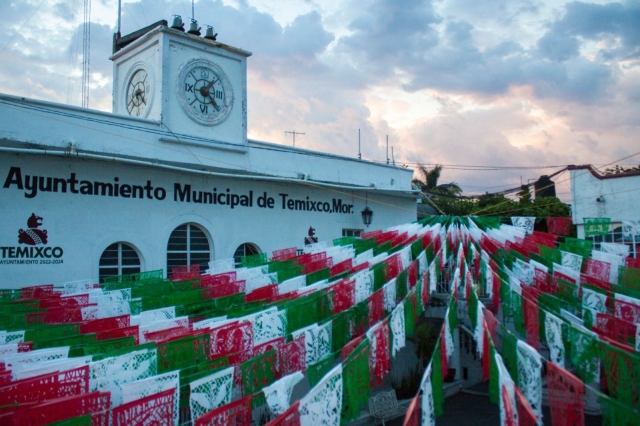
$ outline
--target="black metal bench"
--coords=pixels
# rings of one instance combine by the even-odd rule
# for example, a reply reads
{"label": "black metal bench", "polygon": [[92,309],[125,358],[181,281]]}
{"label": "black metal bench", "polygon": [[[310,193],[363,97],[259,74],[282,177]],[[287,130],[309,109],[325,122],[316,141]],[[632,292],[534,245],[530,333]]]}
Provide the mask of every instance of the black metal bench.
{"label": "black metal bench", "polygon": [[403,414],[403,410],[399,407],[395,391],[393,389],[385,392],[381,392],[369,398],[369,407],[370,415],[375,418],[381,419],[383,426],[385,426],[385,420],[397,417]]}

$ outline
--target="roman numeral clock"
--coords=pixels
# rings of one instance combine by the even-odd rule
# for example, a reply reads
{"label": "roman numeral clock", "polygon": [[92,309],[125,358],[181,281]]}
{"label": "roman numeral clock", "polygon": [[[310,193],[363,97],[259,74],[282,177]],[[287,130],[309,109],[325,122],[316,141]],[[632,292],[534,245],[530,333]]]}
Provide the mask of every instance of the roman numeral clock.
{"label": "roman numeral clock", "polygon": [[247,151],[247,59],[251,53],[235,47],[170,28],[161,22],[143,34],[134,33],[123,37],[114,44],[115,53],[110,58],[114,63],[114,112],[133,118],[144,126],[156,126],[159,133],[159,144],[191,144],[242,153]]}
{"label": "roman numeral clock", "polygon": [[201,124],[211,126],[219,124],[226,119],[233,106],[234,97],[232,87],[227,76],[221,67],[210,61],[202,59],[194,59],[183,66],[178,77],[177,84],[178,98],[185,113],[193,120]]}

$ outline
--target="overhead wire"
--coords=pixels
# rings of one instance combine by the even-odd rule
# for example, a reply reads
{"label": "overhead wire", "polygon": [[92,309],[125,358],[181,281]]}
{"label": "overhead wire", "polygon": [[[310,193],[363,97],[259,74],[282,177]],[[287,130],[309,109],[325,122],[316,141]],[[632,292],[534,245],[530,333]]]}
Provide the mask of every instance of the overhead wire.
{"label": "overhead wire", "polygon": [[[237,169],[251,173],[258,173],[271,174],[252,168],[247,168],[236,164],[225,162],[215,158],[196,154],[192,152],[180,138],[180,136],[164,125],[164,126],[188,152],[202,164],[201,158],[236,168]],[[84,126],[64,120],[57,120],[64,123],[84,128],[113,136],[116,136],[167,150],[184,153],[184,151],[159,144],[104,131],[91,126]],[[112,122],[107,120],[93,119],[79,116],[69,113],[61,113],[60,115],[92,122],[130,129],[136,129],[141,130],[140,126],[126,125]],[[315,185],[307,181],[300,183],[307,186],[319,188],[333,192],[339,193],[357,198],[362,198],[346,192],[333,189],[330,190],[321,185]],[[21,104],[17,107],[31,109],[48,114],[55,113],[51,109],[44,107],[40,107],[33,105],[29,106]],[[254,146],[249,148],[256,149],[261,149],[285,152],[290,152],[290,150],[285,148],[280,149],[275,147],[271,148]],[[488,209],[508,202],[508,199],[504,202],[471,213],[476,215]],[[441,213],[443,213],[441,209],[431,200],[427,197],[428,201]],[[633,157],[640,154],[640,151],[623,158],[622,160]],[[30,113],[55,120],[55,118],[38,114]],[[381,202],[380,204],[386,205],[397,208],[400,207]],[[621,160],[617,160],[606,164],[609,165],[613,164]],[[4,101],[2,103],[8,104],[15,103]],[[154,132],[160,134],[166,134],[163,132]],[[312,153],[303,153],[307,155],[312,155]],[[399,208],[403,211],[409,209]],[[565,182],[560,180],[558,183]],[[144,130],[148,132],[149,128]]]}
{"label": "overhead wire", "polygon": [[166,5],[165,0],[162,0],[162,2],[165,12],[165,16],[169,16],[172,14],[169,11],[169,10]]}
{"label": "overhead wire", "polygon": [[[490,214],[480,215],[478,216],[492,216],[501,215],[506,213],[510,213],[523,210],[531,207],[529,206],[524,206],[514,209],[507,210],[496,212]],[[608,195],[613,195],[623,193],[636,191],[640,191],[640,187],[636,188],[618,191],[605,193],[602,194],[603,196]],[[563,204],[567,204],[560,201],[554,201],[546,203],[537,205],[540,207],[544,207],[554,205]],[[572,200],[574,202],[592,198],[591,196],[586,196],[588,197],[583,197]]]}
{"label": "overhead wire", "polygon": [[182,6],[185,11],[185,15],[183,16],[188,17],[190,17],[190,15],[188,11],[189,8],[187,7],[185,7],[185,0],[183,0],[181,3]]}
{"label": "overhead wire", "polygon": [[146,17],[146,15],[144,11],[144,9],[142,5],[143,2],[141,1],[137,4],[139,4],[143,17],[144,21],[145,21],[145,25],[148,25],[149,23]]}
{"label": "overhead wire", "polygon": [[[446,168],[454,170],[485,171],[527,170],[546,169],[561,167],[565,167],[566,165],[528,166],[496,166],[474,165],[444,164],[439,164]],[[201,157],[221,163],[238,167],[238,165],[223,162],[209,157],[196,155],[189,149],[172,130],[165,125],[164,126],[180,143],[196,160],[202,164]],[[3,47],[0,51],[1,54],[22,29],[38,11],[46,1],[43,0],[39,5],[25,21],[14,35]],[[65,75],[60,75],[50,82],[37,89],[31,96],[63,77]],[[401,162],[402,164],[421,165],[429,166],[438,164],[437,163]],[[603,165],[606,166],[614,164],[639,154],[637,153]],[[386,160],[366,160],[375,163],[379,163],[384,164]],[[272,149],[261,147],[251,147],[255,149],[264,149],[278,151],[278,149]],[[141,11],[146,22],[146,16],[141,3],[140,5]],[[426,197],[440,212],[442,212],[433,202],[432,200]],[[130,15],[138,25],[134,14],[130,13]],[[156,144],[151,144],[166,149],[170,148]],[[166,11],[166,3],[162,1]],[[250,169],[245,169],[246,171],[255,172]],[[148,143],[140,139],[139,142]],[[474,195],[466,198],[474,198]],[[181,6],[185,7],[183,1]],[[497,187],[506,186],[506,185],[495,186]],[[71,55],[74,51],[72,47]],[[475,213],[481,212],[481,209]],[[175,150],[179,152],[183,151]]]}
{"label": "overhead wire", "polygon": [[185,143],[181,141],[179,137],[163,122],[162,125],[178,140],[181,145],[183,145],[186,150],[203,166],[205,166],[204,165],[198,156],[192,152],[190,148]]}
{"label": "overhead wire", "polygon": [[[77,51],[79,40],[79,32],[74,30],[69,51],[69,61],[68,65],[69,67],[67,85],[67,104],[74,104],[74,92],[75,86],[74,81],[73,72],[77,67]],[[78,0],[74,0],[73,5],[73,28],[77,28],[78,17],[80,14],[78,12]]]}
{"label": "overhead wire", "polygon": [[[459,195],[448,194],[439,192],[427,192],[428,194],[440,196],[447,198],[451,198],[464,200],[468,200],[477,199],[481,197],[491,196],[504,195],[516,192],[522,190],[522,186],[526,185],[521,185],[516,187],[505,190],[491,193],[487,192],[483,194]],[[563,173],[566,169],[566,167],[548,176],[550,178],[560,173]],[[529,183],[525,186],[530,186],[536,183]]]}
{"label": "overhead wire", "polygon": [[[437,206],[433,200],[432,200],[427,196],[426,196],[422,199],[425,199],[436,208],[436,210],[442,214],[443,215],[445,215],[445,213]],[[422,195],[425,195],[423,192]]]}
{"label": "overhead wire", "polygon": [[25,21],[24,21],[20,27],[10,39],[3,47],[0,51],[0,54],[2,54],[6,48],[22,30],[23,28],[38,11],[44,3],[47,0],[43,0],[40,4]]}
{"label": "overhead wire", "polygon": [[[186,152],[176,149],[124,135],[108,132],[88,126],[85,126],[67,121],[41,115],[36,113],[30,112],[31,114],[74,126],[90,130],[108,135],[126,139],[133,141],[142,143],[156,147],[183,154]],[[184,142],[179,145],[185,147],[192,156],[231,166],[239,170],[250,173],[261,173],[274,178],[285,178],[287,177],[270,174],[266,172],[244,167],[239,165],[222,161],[215,158],[201,155],[196,155],[187,147]],[[315,184],[311,182],[301,180],[299,183],[304,186],[315,188],[323,191],[336,193],[362,200],[366,200],[366,197],[359,196],[353,193],[338,190],[333,188],[329,188],[320,184]],[[368,202],[391,207],[400,210],[413,212],[415,210],[405,208],[392,204],[370,198]],[[355,187],[352,190],[357,191],[367,190],[367,188]],[[0,100],[0,103],[7,105],[8,101]],[[175,134],[165,126],[168,131],[175,136]]]}
{"label": "overhead wire", "polygon": [[[505,200],[503,202],[489,206],[471,213],[473,215],[484,216],[502,214],[523,210],[531,206],[525,206],[514,209],[497,212],[488,213],[484,215],[479,215],[479,213],[503,204],[509,203],[512,200]],[[539,190],[547,189],[560,183],[566,182],[571,180],[570,175],[569,178],[555,182],[545,187],[539,188]],[[475,197],[463,197],[444,194],[433,194],[436,195],[452,198],[465,199],[471,199]],[[549,205],[560,204],[566,204],[561,201],[556,202],[551,202],[546,204],[540,205],[540,207]],[[640,151],[623,158],[624,159],[630,158],[640,154]],[[567,167],[562,170],[555,173],[561,173],[561,177],[567,170]],[[629,192],[625,190],[602,195],[615,194],[621,192]],[[605,165],[610,165],[618,162],[617,160]],[[577,176],[584,175],[585,171]],[[631,190],[632,191],[640,189],[640,188]],[[574,202],[579,200],[571,200]],[[585,198],[581,198],[580,200]]]}
{"label": "overhead wire", "polygon": [[[141,126],[128,125],[117,123],[107,120],[93,119],[69,113],[56,112],[49,108],[41,106],[20,104],[16,105],[16,102],[6,101],[0,102],[11,107],[11,103],[16,107],[33,111],[29,113],[71,125],[110,135],[115,136],[150,145],[154,147],[177,152],[184,154],[183,150],[175,149],[167,146],[97,129],[91,126],[84,126],[64,120],[56,119],[52,117],[34,113],[33,110],[44,113],[60,115],[85,121],[98,123],[122,128],[142,130]],[[179,144],[192,156],[203,165],[201,159],[204,159],[235,168],[250,173],[259,173],[270,175],[272,174],[252,168],[247,168],[237,164],[222,161],[216,158],[193,153],[180,138],[180,136],[164,125],[168,132],[175,137]],[[250,149],[260,149],[283,152],[291,152],[289,148],[265,147],[258,147],[254,146]],[[610,165],[626,159],[634,157],[640,153],[638,152],[606,164]],[[322,185],[315,185],[307,181],[300,183],[308,186],[320,188],[324,190],[330,190]],[[477,215],[483,211],[508,202],[508,201],[475,211],[471,214]],[[362,198],[352,194],[331,189],[330,191],[339,193],[357,198]],[[444,213],[433,201],[426,197],[431,204],[441,213]],[[155,131],[151,130],[151,132],[161,135],[167,133],[160,131]],[[397,208],[400,207],[384,203],[379,203]],[[313,155],[313,153],[303,153],[307,155]],[[354,190],[362,190],[362,188],[354,188]],[[143,131],[150,132],[149,128]],[[409,209],[399,208],[403,211]],[[274,175],[274,177],[283,177]],[[375,163],[377,161],[369,161]],[[560,181],[557,184],[565,181]],[[323,154],[318,153],[319,156]],[[546,189],[546,187],[539,189]]]}
{"label": "overhead wire", "polygon": [[129,11],[129,16],[133,19],[135,23],[137,28],[141,28],[142,27],[138,24],[134,14],[132,14],[127,3],[124,3],[124,5],[127,9],[128,13]]}
{"label": "overhead wire", "polygon": [[56,77],[56,78],[47,83],[48,84],[43,85],[39,83],[40,85],[40,87],[28,96],[31,97],[32,97],[41,90],[48,87],[48,86],[52,84],[63,77],[68,77],[68,75],[60,74]]}
{"label": "overhead wire", "polygon": [[[68,121],[59,119],[52,117],[30,112],[31,114],[73,126],[88,129],[96,132],[118,137],[141,143],[165,150],[172,151],[180,153],[184,153],[184,151],[167,146],[115,133],[104,131],[91,126],[86,126]],[[141,127],[132,125],[123,125],[119,123],[115,123],[100,119],[91,119],[87,117],[78,116],[70,113],[55,114],[78,119],[85,121],[98,123],[122,128],[132,130],[143,130]],[[239,165],[227,162],[212,157],[200,156],[203,158],[221,164],[234,167],[242,170],[255,173],[256,171],[248,170]],[[34,109],[41,112],[52,113],[52,110],[41,110],[36,106],[19,105],[27,110]],[[148,133],[160,135],[166,135],[166,133],[161,131],[155,131],[151,129],[144,129]],[[0,103],[8,104],[8,101],[0,101]],[[179,145],[184,147],[184,142]],[[171,132],[174,136],[176,135]]]}
{"label": "overhead wire", "polygon": [[[556,184],[566,182],[581,176],[585,175],[586,173],[590,173],[589,171],[585,171],[572,178],[570,174],[568,179],[558,181],[540,189],[541,190],[549,188],[556,185]],[[635,156],[640,155],[640,151],[626,156],[621,159],[612,161],[612,162],[605,164],[605,166],[611,165],[618,162]],[[478,213],[502,204],[505,204],[509,201],[505,201],[495,205],[486,207],[482,209],[472,213],[474,215],[478,215]],[[572,200],[573,203],[578,200]],[[629,192],[627,191],[619,191],[622,192]],[[632,190],[638,190],[639,188]],[[482,214],[478,216],[483,216]],[[619,192],[614,192],[617,193]],[[613,194],[615,193],[610,193]],[[491,213],[494,214],[496,213]]]}
{"label": "overhead wire", "polygon": [[[132,126],[134,125],[116,123],[105,120],[98,120],[70,113],[60,113],[44,106],[32,106],[32,108],[43,112],[68,116],[78,119],[88,121],[100,122],[102,124],[129,129],[143,129],[139,126]],[[283,145],[282,148],[275,146],[270,147],[258,146],[248,147],[251,149],[265,150],[279,152],[291,152],[290,148],[286,145]],[[305,152],[306,155],[315,155],[322,156],[329,155],[331,154]],[[383,164],[384,161],[368,159],[364,160],[372,163]],[[555,167],[562,167],[560,166],[544,166],[544,168]],[[517,187],[510,190],[515,191],[521,189]],[[228,145],[238,146],[236,144],[228,143]],[[23,103],[19,107],[25,107]],[[149,131],[146,127],[143,131]],[[162,146],[157,144],[153,144],[157,146]],[[503,187],[507,185],[499,185]],[[221,144],[225,144],[223,141]],[[216,161],[218,160],[212,159],[212,160]],[[616,163],[614,162],[609,164]]]}
{"label": "overhead wire", "polygon": [[[485,211],[490,208],[492,208],[499,205],[508,203],[511,200],[506,200],[502,202],[491,206],[488,206],[486,207],[471,213],[473,215],[478,215],[479,212]],[[556,183],[560,183],[564,181],[559,181],[561,182],[554,182],[551,184],[547,186],[538,189],[541,190],[542,190],[550,188],[553,186],[555,186]]]}
{"label": "overhead wire", "polygon": [[[497,166],[475,165],[460,165],[450,164],[432,163],[416,162],[396,161],[403,165],[409,165],[422,166],[426,167],[439,165],[448,169],[458,170],[479,171],[525,170],[544,169],[548,169],[561,167],[565,167],[568,165],[556,165],[534,166]],[[369,160],[378,163],[385,163],[385,160]]]}
{"label": "overhead wire", "polygon": [[484,186],[466,185],[467,184],[461,186],[463,186],[466,188],[487,189],[499,188],[506,187],[511,187],[515,184],[509,183],[508,184],[489,186]]}
{"label": "overhead wire", "polygon": [[[89,117],[73,112],[69,112],[57,110],[48,107],[7,100],[1,100],[0,103],[7,105],[13,105],[18,108],[70,118],[77,120],[130,130],[135,130],[155,134],[159,136],[167,136],[166,132],[162,130],[156,130],[141,126],[132,124],[119,123],[106,119]],[[227,162],[209,156],[201,155],[202,158],[221,164],[235,167],[241,170],[270,174],[266,171],[254,170],[247,169],[241,165]],[[280,147],[276,146],[254,146],[247,147],[249,149],[288,153],[292,152],[290,147],[284,146]],[[58,120],[48,115],[43,115],[32,112],[32,114],[58,121],[63,123],[88,129],[116,136],[122,135],[106,132],[91,126],[84,126],[64,120]],[[130,138],[131,137],[122,136],[157,148],[179,152],[183,153],[183,151],[171,148],[166,145]],[[335,157],[331,154],[303,151],[298,153],[302,155],[324,157]],[[210,140],[178,134],[171,132],[174,135],[180,135],[182,139],[199,140],[210,143]],[[217,145],[237,148],[238,144],[228,142],[216,141]],[[352,159],[354,162],[359,160]]]}

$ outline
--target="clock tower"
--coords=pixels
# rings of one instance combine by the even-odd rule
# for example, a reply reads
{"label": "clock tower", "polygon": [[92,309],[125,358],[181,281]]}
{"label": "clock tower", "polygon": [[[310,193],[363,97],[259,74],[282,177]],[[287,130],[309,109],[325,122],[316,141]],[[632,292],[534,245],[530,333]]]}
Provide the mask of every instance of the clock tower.
{"label": "clock tower", "polygon": [[212,36],[206,38],[168,27],[166,21],[162,21],[126,36],[114,38],[114,53],[110,59],[114,62],[113,103],[113,113],[157,121],[171,136],[162,140],[205,145],[218,146],[225,149],[244,150],[247,144],[247,59],[252,53],[214,41]]}

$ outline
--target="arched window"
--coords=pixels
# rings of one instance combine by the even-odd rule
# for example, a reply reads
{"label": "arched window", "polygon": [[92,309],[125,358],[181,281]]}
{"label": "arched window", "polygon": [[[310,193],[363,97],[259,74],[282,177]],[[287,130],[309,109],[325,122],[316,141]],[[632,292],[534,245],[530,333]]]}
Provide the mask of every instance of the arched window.
{"label": "arched window", "polygon": [[208,269],[208,263],[211,259],[211,254],[209,241],[203,230],[195,224],[184,224],[179,226],[171,233],[168,244],[167,253],[167,274],[170,275],[173,268],[182,266],[200,264],[200,269],[202,273]]}
{"label": "arched window", "polygon": [[260,249],[256,245],[249,243],[242,243],[236,250],[233,256],[237,268],[241,263],[242,257],[247,256],[253,255],[261,253]]}
{"label": "arched window", "polygon": [[99,282],[102,283],[105,277],[133,274],[141,272],[141,263],[137,252],[133,247],[125,243],[114,243],[107,247],[100,257],[99,264]]}

